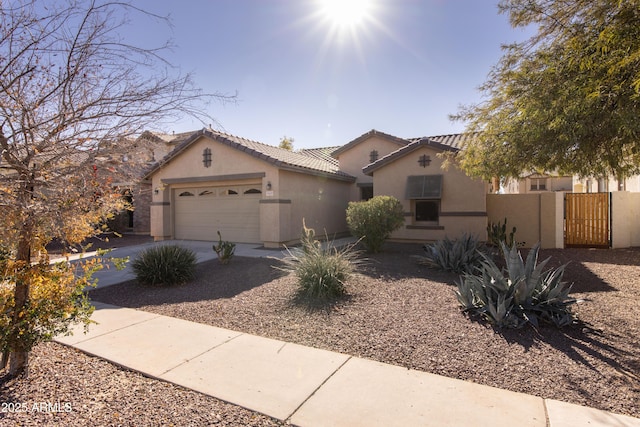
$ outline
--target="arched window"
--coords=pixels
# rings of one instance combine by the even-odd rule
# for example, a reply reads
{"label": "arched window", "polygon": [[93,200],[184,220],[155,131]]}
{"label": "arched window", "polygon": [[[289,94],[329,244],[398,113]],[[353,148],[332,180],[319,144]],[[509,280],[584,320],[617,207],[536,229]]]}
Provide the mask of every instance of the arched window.
{"label": "arched window", "polygon": [[252,188],[247,190],[242,194],[260,194],[263,192],[260,189]]}
{"label": "arched window", "polygon": [[185,191],[181,193],[180,192],[179,197],[186,197],[195,196],[195,194],[188,191]]}

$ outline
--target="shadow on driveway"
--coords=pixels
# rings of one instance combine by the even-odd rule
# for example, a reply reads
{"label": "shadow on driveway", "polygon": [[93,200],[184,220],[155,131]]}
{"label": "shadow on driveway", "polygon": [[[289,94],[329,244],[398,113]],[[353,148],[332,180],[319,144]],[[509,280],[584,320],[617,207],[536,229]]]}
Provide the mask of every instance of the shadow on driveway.
{"label": "shadow on driveway", "polygon": [[90,298],[97,301],[132,308],[171,303],[191,302],[231,298],[241,293],[262,285],[285,274],[272,267],[281,263],[277,260],[264,258],[234,257],[228,265],[223,265],[217,260],[206,261],[197,265],[196,270],[196,279],[186,284],[166,287],[140,285],[134,280],[90,291]]}

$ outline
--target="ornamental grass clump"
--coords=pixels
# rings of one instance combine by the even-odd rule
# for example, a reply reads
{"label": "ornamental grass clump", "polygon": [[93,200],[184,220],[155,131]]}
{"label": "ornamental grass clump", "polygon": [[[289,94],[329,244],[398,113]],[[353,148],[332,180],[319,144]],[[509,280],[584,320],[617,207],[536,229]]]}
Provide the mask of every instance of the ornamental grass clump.
{"label": "ornamental grass clump", "polygon": [[137,280],[142,284],[156,286],[168,286],[185,283],[191,280],[195,277],[195,269],[197,258],[194,252],[187,248],[177,245],[161,245],[149,248],[141,252],[132,263],[132,267]]}
{"label": "ornamental grass clump", "polygon": [[287,249],[287,255],[283,260],[284,266],[276,268],[281,270],[294,273],[298,282],[298,296],[311,301],[324,301],[334,299],[346,294],[346,282],[355,271],[361,261],[359,258],[360,252],[354,249],[357,242],[338,248],[328,241],[324,245],[316,239],[314,230],[306,227],[303,222],[303,231],[300,248]]}
{"label": "ornamental grass clump", "polygon": [[446,238],[433,243],[424,245],[425,256],[417,257],[419,263],[434,268],[446,271],[451,271],[457,273],[473,272],[477,266],[481,264],[483,258],[482,255],[485,249],[484,245],[478,241],[478,239],[472,235],[465,233],[461,238],[452,240]]}
{"label": "ornamental grass clump", "polygon": [[543,271],[550,258],[538,263],[539,243],[530,250],[525,263],[515,245],[510,248],[503,242],[501,246],[505,261],[505,269],[499,269],[490,257],[485,255],[475,273],[465,273],[457,284],[456,294],[464,312],[478,315],[497,327],[519,328],[527,324],[537,327],[541,323],[553,324],[560,327],[572,324],[576,320],[570,306],[578,301],[569,297],[571,287],[562,281],[565,266]]}

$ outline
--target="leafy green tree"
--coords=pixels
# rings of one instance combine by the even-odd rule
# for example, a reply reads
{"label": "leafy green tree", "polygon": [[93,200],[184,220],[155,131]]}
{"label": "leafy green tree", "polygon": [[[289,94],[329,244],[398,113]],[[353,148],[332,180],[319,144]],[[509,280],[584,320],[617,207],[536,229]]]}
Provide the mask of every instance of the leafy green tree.
{"label": "leafy green tree", "polygon": [[202,119],[211,119],[205,114],[201,114],[203,101],[220,96],[204,94],[194,88],[189,75],[175,75],[162,55],[169,46],[141,48],[126,43],[120,34],[121,27],[135,14],[154,22],[163,20],[123,1],[64,0],[48,3],[24,0],[0,0],[0,235],[0,246],[7,248],[10,259],[0,278],[0,308],[3,314],[2,354],[3,360],[9,356],[9,374],[16,375],[27,370],[29,349],[40,340],[65,331],[66,319],[87,319],[89,306],[81,302],[76,292],[86,281],[49,264],[44,245],[56,238],[73,245],[98,232],[101,224],[127,206],[113,180],[125,182],[137,179],[119,159],[142,148],[125,144],[128,137],[186,114]]}
{"label": "leafy green tree", "polygon": [[478,104],[463,107],[451,118],[467,122],[467,131],[475,135],[462,155],[462,166],[469,173],[489,178],[496,176],[516,177],[525,170],[549,170],[588,176],[615,176],[619,178],[640,172],[640,24],[640,0],[501,0],[498,11],[508,14],[512,27],[536,26],[538,32],[526,42],[504,46],[504,54],[481,87],[485,100]]}
{"label": "leafy green tree", "polygon": [[376,196],[366,201],[354,202],[349,202],[346,213],[347,224],[352,235],[362,240],[368,252],[376,253],[380,251],[385,240],[388,239],[392,232],[401,227],[404,223],[404,213],[402,205],[399,200],[391,196]]}
{"label": "leafy green tree", "polygon": [[279,149],[280,148],[290,151],[293,151],[293,146],[294,138],[286,137],[288,136],[283,136],[280,141],[279,145]]}

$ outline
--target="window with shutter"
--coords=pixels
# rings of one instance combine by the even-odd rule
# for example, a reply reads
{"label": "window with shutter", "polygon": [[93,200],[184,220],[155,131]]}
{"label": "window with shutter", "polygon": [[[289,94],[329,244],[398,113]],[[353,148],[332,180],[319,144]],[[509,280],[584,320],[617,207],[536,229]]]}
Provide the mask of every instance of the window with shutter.
{"label": "window with shutter", "polygon": [[441,199],[442,191],[442,175],[422,175],[418,176],[407,176],[406,199]]}

